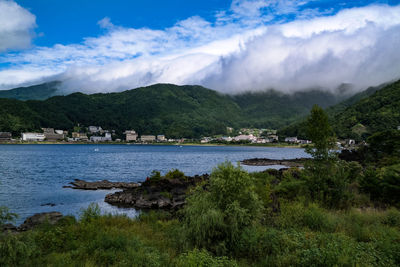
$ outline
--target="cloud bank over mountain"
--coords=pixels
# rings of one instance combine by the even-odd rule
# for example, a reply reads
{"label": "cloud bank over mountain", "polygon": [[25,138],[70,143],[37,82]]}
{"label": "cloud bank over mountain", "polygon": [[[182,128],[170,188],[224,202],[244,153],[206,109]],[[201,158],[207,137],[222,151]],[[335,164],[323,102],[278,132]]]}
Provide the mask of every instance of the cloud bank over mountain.
{"label": "cloud bank over mountain", "polygon": [[[400,6],[392,6],[380,4],[344,9],[337,12],[327,9],[305,8],[307,1],[290,1],[234,0],[229,10],[216,12],[214,21],[209,21],[197,16],[188,18],[162,30],[127,28],[112,24],[112,18],[105,17],[97,23],[106,31],[102,36],[85,38],[82,43],[66,45],[58,44],[51,47],[36,47],[24,51],[0,54],[0,62],[8,66],[0,69],[0,88],[9,88],[13,86],[57,79],[64,81],[64,90],[71,91],[100,92],[118,91],[156,83],[199,84],[226,93],[234,93],[252,90],[262,90],[272,88],[285,92],[291,92],[311,88],[321,88],[332,91],[343,83],[351,83],[358,90],[400,78]],[[7,45],[0,40],[0,48]],[[16,4],[8,1],[0,3]]]}

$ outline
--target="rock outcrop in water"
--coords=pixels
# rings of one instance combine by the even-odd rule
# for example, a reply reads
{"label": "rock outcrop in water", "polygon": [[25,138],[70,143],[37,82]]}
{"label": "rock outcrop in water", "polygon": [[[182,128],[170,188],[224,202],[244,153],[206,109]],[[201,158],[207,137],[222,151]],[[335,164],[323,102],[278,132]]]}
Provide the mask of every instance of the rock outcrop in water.
{"label": "rock outcrop in water", "polygon": [[310,159],[305,158],[287,159],[279,160],[275,159],[261,158],[254,158],[250,159],[246,159],[240,162],[244,165],[255,166],[264,166],[281,165],[289,167],[303,167],[305,162]]}
{"label": "rock outcrop in water", "polygon": [[185,204],[186,193],[190,187],[193,187],[204,181],[208,181],[209,176],[206,174],[200,176],[176,178],[170,179],[166,178],[156,179],[148,179],[138,187],[125,190],[106,195],[105,202],[113,205],[127,207],[133,207],[139,209],[177,209],[181,207]]}
{"label": "rock outcrop in water", "polygon": [[75,179],[74,182],[69,183],[73,186],[64,186],[64,188],[68,188],[86,190],[110,189],[116,189],[114,188],[125,189],[129,189],[138,187],[139,185],[138,183],[130,182],[131,183],[123,182],[113,182],[106,180],[91,182],[86,181],[78,179]]}

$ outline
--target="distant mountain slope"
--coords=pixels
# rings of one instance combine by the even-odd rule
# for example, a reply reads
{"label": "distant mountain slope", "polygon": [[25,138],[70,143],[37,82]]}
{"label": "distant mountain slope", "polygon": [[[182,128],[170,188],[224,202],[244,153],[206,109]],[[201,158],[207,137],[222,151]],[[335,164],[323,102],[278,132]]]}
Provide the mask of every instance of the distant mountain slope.
{"label": "distant mountain slope", "polygon": [[368,135],[376,132],[391,129],[396,129],[400,124],[400,80],[384,87],[368,97],[362,99],[344,110],[344,111],[334,115],[332,120],[335,126],[337,134],[342,137],[350,137],[357,138],[364,135]]}
{"label": "distant mountain slope", "polygon": [[[360,140],[375,132],[390,129],[394,129],[400,126],[400,80],[393,83],[376,87],[372,87],[338,104],[327,109],[328,115],[330,116],[331,122],[339,138],[354,138]],[[298,136],[306,139],[304,119],[280,130],[279,133],[285,136]]]}
{"label": "distant mountain slope", "polygon": [[314,90],[302,92],[298,92],[291,94],[285,94],[272,90],[261,92],[253,92],[245,93],[233,96],[234,101],[240,106],[246,119],[246,124],[261,128],[280,128],[289,124],[308,114],[311,108],[315,103],[325,108],[337,103],[343,99],[331,93]]}
{"label": "distant mountain slope", "polygon": [[42,127],[51,127],[63,129],[71,129],[79,123],[85,125],[99,125],[107,129],[115,129],[121,132],[126,129],[134,129],[142,134],[165,134],[171,137],[196,137],[226,132],[226,126],[236,126],[241,119],[240,109],[230,97],[199,86],[179,86],[167,84],[159,84],[140,88],[119,93],[85,95],[81,93],[76,93],[66,96],[56,96],[44,101],[28,101],[24,102],[13,100],[1,99],[0,112],[1,117],[9,119],[0,120],[0,130],[15,131],[37,129],[38,124]]}
{"label": "distant mountain slope", "polygon": [[170,137],[197,137],[225,133],[228,126],[236,128],[243,127],[276,128],[287,125],[298,118],[307,115],[313,104],[318,104],[325,107],[338,102],[339,98],[331,94],[318,91],[301,92],[290,95],[272,91],[253,93],[245,93],[233,96],[221,94],[215,91],[199,86],[180,86],[169,84],[157,84],[151,86],[139,88],[118,93],[96,94],[88,95],[81,93],[76,93],[66,96],[55,96],[42,101],[34,100],[22,101],[6,99],[0,99],[0,131],[11,131],[15,133],[28,130],[36,130],[42,127],[51,127],[70,130],[79,123],[86,126],[93,125],[99,125],[107,129],[114,129],[121,132],[127,129],[134,129],[142,134],[164,134]]}
{"label": "distant mountain slope", "polygon": [[62,82],[55,81],[32,86],[26,87],[21,87],[8,90],[0,90],[0,98],[8,98],[20,100],[44,100],[48,98],[57,94],[58,86]]}

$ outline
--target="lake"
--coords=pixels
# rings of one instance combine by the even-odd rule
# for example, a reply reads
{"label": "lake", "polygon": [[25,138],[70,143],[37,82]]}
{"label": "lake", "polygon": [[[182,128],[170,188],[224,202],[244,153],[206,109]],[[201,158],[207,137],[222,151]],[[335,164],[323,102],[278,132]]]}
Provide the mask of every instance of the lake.
{"label": "lake", "polygon": [[[114,213],[125,213],[129,216],[134,216],[138,213],[133,209],[122,209],[114,207],[104,202],[104,196],[113,190],[83,191],[62,187],[77,178],[89,181],[94,181],[106,179],[112,181],[127,181],[141,182],[154,170],[158,170],[163,174],[174,168],[181,170],[187,175],[210,173],[217,164],[226,161],[236,162],[250,158],[261,158],[284,159],[307,157],[303,149],[291,148],[240,146],[186,146],[164,145],[43,145],[0,145],[0,205],[6,205],[11,211],[20,214],[17,223],[21,223],[27,217],[39,212],[58,211],[64,214],[79,215],[80,210],[87,207],[92,202],[98,203],[103,211]],[[267,167],[251,166],[242,166],[249,171],[262,171]],[[56,206],[45,205],[50,203]]]}

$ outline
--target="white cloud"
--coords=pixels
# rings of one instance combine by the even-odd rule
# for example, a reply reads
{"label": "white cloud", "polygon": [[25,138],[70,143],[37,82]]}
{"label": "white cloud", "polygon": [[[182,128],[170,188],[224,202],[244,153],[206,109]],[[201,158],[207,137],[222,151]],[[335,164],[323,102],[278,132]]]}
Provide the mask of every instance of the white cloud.
{"label": "white cloud", "polygon": [[[248,90],[260,90],[271,88],[288,92],[318,87],[333,90],[342,83],[353,83],[356,90],[400,78],[400,37],[400,6],[375,5],[343,10],[334,15],[317,17],[319,13],[307,9],[300,11],[299,7],[304,5],[305,1],[233,1],[231,10],[217,13],[215,22],[207,21],[200,17],[191,17],[163,30],[125,28],[116,26],[107,17],[99,21],[99,25],[108,30],[103,36],[86,38],[82,43],[70,45],[56,45],[52,47],[39,47],[22,53],[10,53],[0,57],[0,62],[8,62],[12,67],[0,71],[0,87],[9,88],[17,84],[56,79],[64,80],[65,90],[93,92],[117,91],[162,82],[181,84],[200,84],[220,91],[233,93]],[[271,14],[293,14],[302,18],[289,22],[272,22]]]}
{"label": "white cloud", "polygon": [[35,20],[36,20],[35,16],[27,10],[23,8],[13,1],[0,0],[0,52],[12,49],[16,49],[27,48],[31,43],[32,35],[32,31],[36,26]]}

